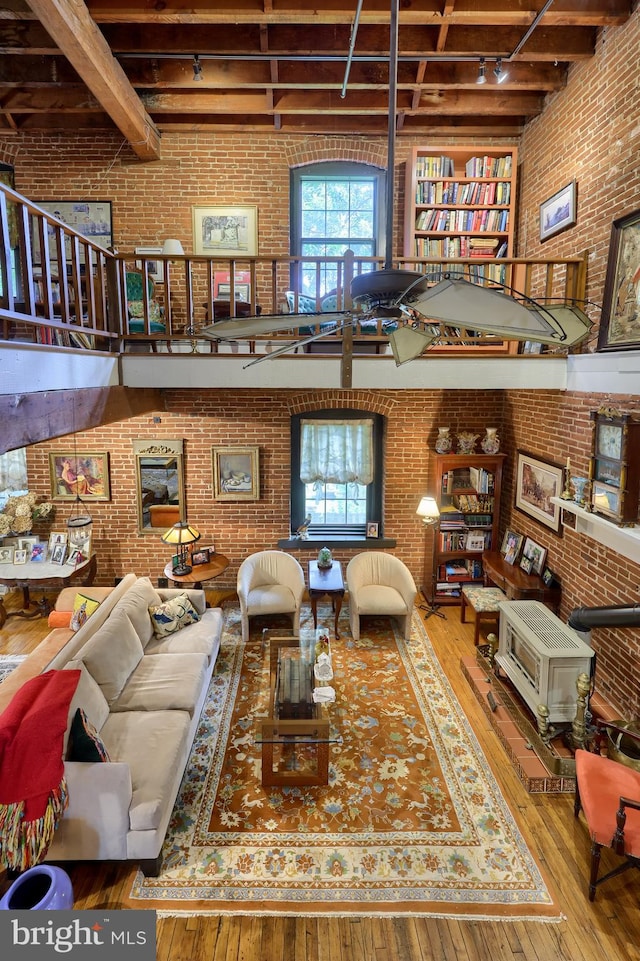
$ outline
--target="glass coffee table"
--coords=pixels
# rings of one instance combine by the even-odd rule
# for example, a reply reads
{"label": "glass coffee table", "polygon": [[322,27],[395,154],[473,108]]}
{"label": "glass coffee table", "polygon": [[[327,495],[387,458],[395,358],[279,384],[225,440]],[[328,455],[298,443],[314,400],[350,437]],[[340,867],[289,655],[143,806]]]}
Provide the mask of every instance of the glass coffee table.
{"label": "glass coffee table", "polygon": [[269,698],[268,702],[269,716],[257,719],[257,740],[262,750],[262,786],[328,785],[329,745],[342,741],[332,727],[330,716],[331,704],[315,703],[313,693],[316,683],[314,675],[315,651],[315,640],[308,644],[293,636],[285,636],[275,631],[264,631],[263,638],[265,655],[268,659]]}

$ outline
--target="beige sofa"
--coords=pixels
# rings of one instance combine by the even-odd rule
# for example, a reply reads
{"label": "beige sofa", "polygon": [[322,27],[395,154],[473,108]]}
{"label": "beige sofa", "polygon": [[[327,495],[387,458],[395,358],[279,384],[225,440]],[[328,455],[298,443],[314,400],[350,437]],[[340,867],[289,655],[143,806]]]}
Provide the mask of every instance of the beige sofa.
{"label": "beige sofa", "polygon": [[[80,680],[69,711],[69,724],[80,706],[99,733],[111,760],[104,762],[64,761],[70,802],[47,855],[47,860],[137,860],[145,873],[153,875],[159,872],[161,849],[218,654],[223,622],[221,609],[206,609],[203,590],[186,591],[201,619],[165,637],[155,636],[148,608],[185,592],[174,589],[157,591],[148,579],[128,573],[115,588],[83,588],[81,592],[102,602],[76,633],[69,632],[69,640],[46,668],[81,670]],[[78,590],[69,588],[62,591],[56,603],[56,610],[71,610]]]}

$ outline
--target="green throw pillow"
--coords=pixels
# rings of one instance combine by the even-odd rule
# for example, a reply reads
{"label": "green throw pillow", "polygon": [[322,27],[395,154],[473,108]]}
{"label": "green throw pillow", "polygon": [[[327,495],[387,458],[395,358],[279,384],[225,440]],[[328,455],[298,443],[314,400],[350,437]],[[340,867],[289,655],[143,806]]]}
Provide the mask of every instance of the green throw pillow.
{"label": "green throw pillow", "polygon": [[200,620],[200,615],[194,607],[185,591],[158,606],[148,607],[153,626],[154,634],[159,637],[165,637],[187,626]]}
{"label": "green throw pillow", "polygon": [[72,761],[93,762],[106,762],[110,760],[108,752],[101,738],[93,724],[89,721],[84,711],[78,707],[72,722],[69,740],[68,760]]}

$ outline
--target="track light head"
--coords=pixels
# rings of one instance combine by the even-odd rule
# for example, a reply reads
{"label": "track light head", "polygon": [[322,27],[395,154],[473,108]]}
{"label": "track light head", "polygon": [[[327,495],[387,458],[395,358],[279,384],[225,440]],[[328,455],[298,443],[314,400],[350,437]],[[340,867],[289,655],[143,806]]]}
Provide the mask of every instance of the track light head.
{"label": "track light head", "polygon": [[202,81],[203,79],[202,67],[200,63],[198,54],[194,54],[193,59],[193,81]]}
{"label": "track light head", "polygon": [[479,85],[486,84],[486,75],[485,57],[481,57],[479,64],[479,70],[476,82]]}
{"label": "track light head", "polygon": [[508,72],[503,69],[502,62],[502,58],[498,57],[496,63],[496,65],[493,71],[497,82],[500,83],[504,82],[508,76]]}

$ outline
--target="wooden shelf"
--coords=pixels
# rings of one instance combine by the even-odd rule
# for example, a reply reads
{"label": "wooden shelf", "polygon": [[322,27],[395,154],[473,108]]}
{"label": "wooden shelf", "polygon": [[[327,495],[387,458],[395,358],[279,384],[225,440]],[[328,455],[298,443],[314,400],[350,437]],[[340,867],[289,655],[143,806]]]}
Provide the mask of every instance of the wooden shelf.
{"label": "wooden shelf", "polygon": [[587,536],[636,563],[640,564],[640,530],[639,526],[631,527],[620,527],[608,520],[594,513],[588,511],[574,502],[557,497],[552,497],[551,502],[576,517],[576,532]]}
{"label": "wooden shelf", "polygon": [[[449,561],[458,560],[471,562],[476,570],[450,582],[459,584],[482,583],[483,578],[482,561],[483,550],[498,549],[501,483],[505,454],[448,454],[435,454],[435,498],[441,511],[440,520],[434,531],[431,551],[426,553],[424,560],[423,592],[430,600],[440,604],[460,604],[460,596],[436,590],[436,584],[447,581],[445,576],[440,577],[442,567]],[[455,506],[453,499],[475,496],[490,499],[491,503],[486,510],[465,510],[464,506],[456,507],[465,517],[465,525],[450,530],[441,528],[446,521],[446,505]],[[465,471],[473,469],[486,472],[491,478],[490,490],[480,490],[468,483],[445,490],[445,480],[452,471]],[[484,535],[484,544],[478,549],[469,549],[466,545],[444,549],[442,538],[447,535],[467,535],[469,531],[478,531]],[[484,523],[473,524],[473,516],[486,518]],[[491,524],[485,522],[490,515]]]}

